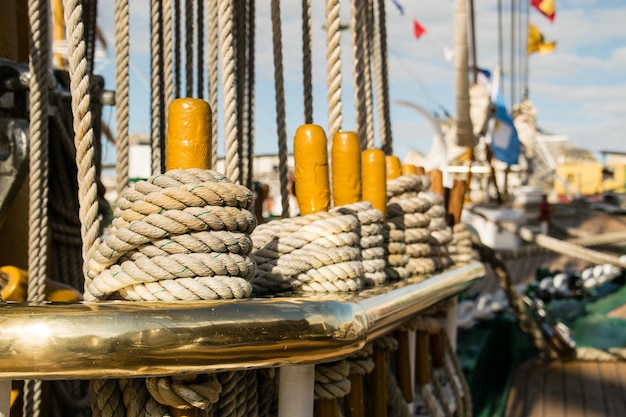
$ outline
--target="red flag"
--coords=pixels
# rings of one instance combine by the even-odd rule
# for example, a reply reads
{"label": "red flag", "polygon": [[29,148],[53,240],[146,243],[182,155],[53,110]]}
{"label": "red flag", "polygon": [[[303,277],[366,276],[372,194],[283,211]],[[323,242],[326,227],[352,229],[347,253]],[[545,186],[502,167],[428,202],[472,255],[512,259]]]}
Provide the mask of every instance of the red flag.
{"label": "red flag", "polygon": [[426,29],[415,19],[413,19],[413,26],[414,36],[418,39],[424,34],[426,33]]}
{"label": "red flag", "polygon": [[554,0],[531,0],[531,4],[541,13],[547,17],[551,22],[554,21],[555,15],[555,7]]}

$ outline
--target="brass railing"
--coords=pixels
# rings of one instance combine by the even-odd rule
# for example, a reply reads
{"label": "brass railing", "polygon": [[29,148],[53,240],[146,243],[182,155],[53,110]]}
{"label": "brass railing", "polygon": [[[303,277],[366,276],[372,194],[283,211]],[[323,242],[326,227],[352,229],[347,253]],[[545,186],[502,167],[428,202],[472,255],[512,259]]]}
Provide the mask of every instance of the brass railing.
{"label": "brass railing", "polygon": [[478,262],[437,274],[422,282],[415,280],[392,284],[356,295],[341,295],[306,298],[276,298],[229,301],[159,302],[111,302],[64,304],[40,303],[7,303],[0,305],[0,379],[90,379],[195,373],[277,366],[286,364],[318,362],[342,356],[359,349],[366,343],[390,331],[412,316],[464,290],[484,275],[484,267]]}

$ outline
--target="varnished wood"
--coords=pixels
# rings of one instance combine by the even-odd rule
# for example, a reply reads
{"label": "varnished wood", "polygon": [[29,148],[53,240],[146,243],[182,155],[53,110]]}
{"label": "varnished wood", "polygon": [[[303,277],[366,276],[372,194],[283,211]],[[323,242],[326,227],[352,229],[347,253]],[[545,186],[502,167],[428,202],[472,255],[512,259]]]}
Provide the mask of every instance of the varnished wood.
{"label": "varnished wood", "polygon": [[413,389],[411,379],[411,373],[409,343],[408,331],[404,330],[396,330],[395,335],[398,342],[398,349],[396,352],[396,370],[399,387],[405,400],[410,404],[413,400]]}
{"label": "varnished wood", "polygon": [[545,362],[538,359],[533,359],[520,366],[516,372],[509,393],[504,415],[512,417],[609,417],[626,416],[626,362],[585,362],[581,361],[561,362],[557,361]]}
{"label": "varnished wood", "polygon": [[387,417],[387,381],[386,376],[387,362],[387,350],[375,344],[373,354],[374,368],[370,374],[369,384],[370,388],[370,407],[369,409],[374,416],[381,417]]}
{"label": "varnished wood", "polygon": [[346,397],[345,404],[345,413],[346,417],[363,417],[365,414],[364,409],[363,386],[363,376],[356,374],[349,374],[349,380],[351,384],[350,391]]}
{"label": "varnished wood", "polygon": [[315,417],[339,417],[339,407],[338,403],[336,399],[316,399],[314,405]]}

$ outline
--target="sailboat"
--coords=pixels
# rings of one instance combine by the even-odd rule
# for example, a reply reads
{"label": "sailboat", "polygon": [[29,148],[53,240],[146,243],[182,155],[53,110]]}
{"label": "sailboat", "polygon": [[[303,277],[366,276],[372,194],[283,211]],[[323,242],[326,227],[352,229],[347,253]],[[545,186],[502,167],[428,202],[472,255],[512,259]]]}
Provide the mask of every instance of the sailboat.
{"label": "sailboat", "polygon": [[[303,416],[472,415],[471,391],[456,354],[458,296],[484,277],[487,269],[471,249],[476,237],[460,220],[468,183],[458,179],[449,185],[442,171],[402,163],[392,152],[385,50],[385,1],[351,1],[356,124],[352,130],[342,116],[339,0],[326,1],[328,126],[315,125],[311,109],[310,52],[312,2],[303,1],[303,124],[293,133],[293,172],[289,171],[285,119],[284,84],[280,1],[270,2],[274,56],[281,218],[264,222],[256,204],[263,189],[254,183],[254,105],[254,48],[256,13],[255,1],[155,1],[150,4],[151,80],[150,121],[150,176],[134,181],[129,176],[129,43],[141,41],[129,36],[130,1],[115,1],[116,85],[113,95],[94,66],[98,14],[95,1],[55,1],[51,12],[48,2],[7,1],[4,7],[7,25],[0,25],[2,47],[2,124],[8,157],[1,162],[18,192],[8,194],[3,229],[2,303],[0,307],[0,415]],[[458,109],[453,130],[457,145],[472,149],[488,121],[488,106],[483,108],[483,123],[472,123],[470,115],[465,1],[459,0],[456,21],[459,39]],[[116,201],[106,201],[101,176],[103,107],[115,107]],[[68,53],[54,68],[48,35],[54,25],[63,25]],[[382,107],[376,111],[383,127],[376,147],[372,125],[374,95]],[[295,193],[301,215],[291,217],[288,204]],[[224,146],[223,166],[218,165],[218,143]],[[28,185],[24,175],[28,152]]]}

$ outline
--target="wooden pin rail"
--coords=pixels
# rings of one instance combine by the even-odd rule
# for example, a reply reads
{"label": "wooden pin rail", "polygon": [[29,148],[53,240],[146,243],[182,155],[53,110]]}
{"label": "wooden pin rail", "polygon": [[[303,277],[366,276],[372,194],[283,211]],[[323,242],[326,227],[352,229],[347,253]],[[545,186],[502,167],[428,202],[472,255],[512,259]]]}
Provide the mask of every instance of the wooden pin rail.
{"label": "wooden pin rail", "polygon": [[478,262],[440,273],[420,282],[416,279],[382,286],[358,294],[314,297],[182,302],[111,302],[64,304],[40,303],[6,303],[0,305],[0,368],[0,379],[93,379],[184,374],[269,367],[301,363],[313,363],[341,357],[361,349],[364,344],[392,331],[404,321],[436,304],[465,290],[484,275],[484,266]]}

